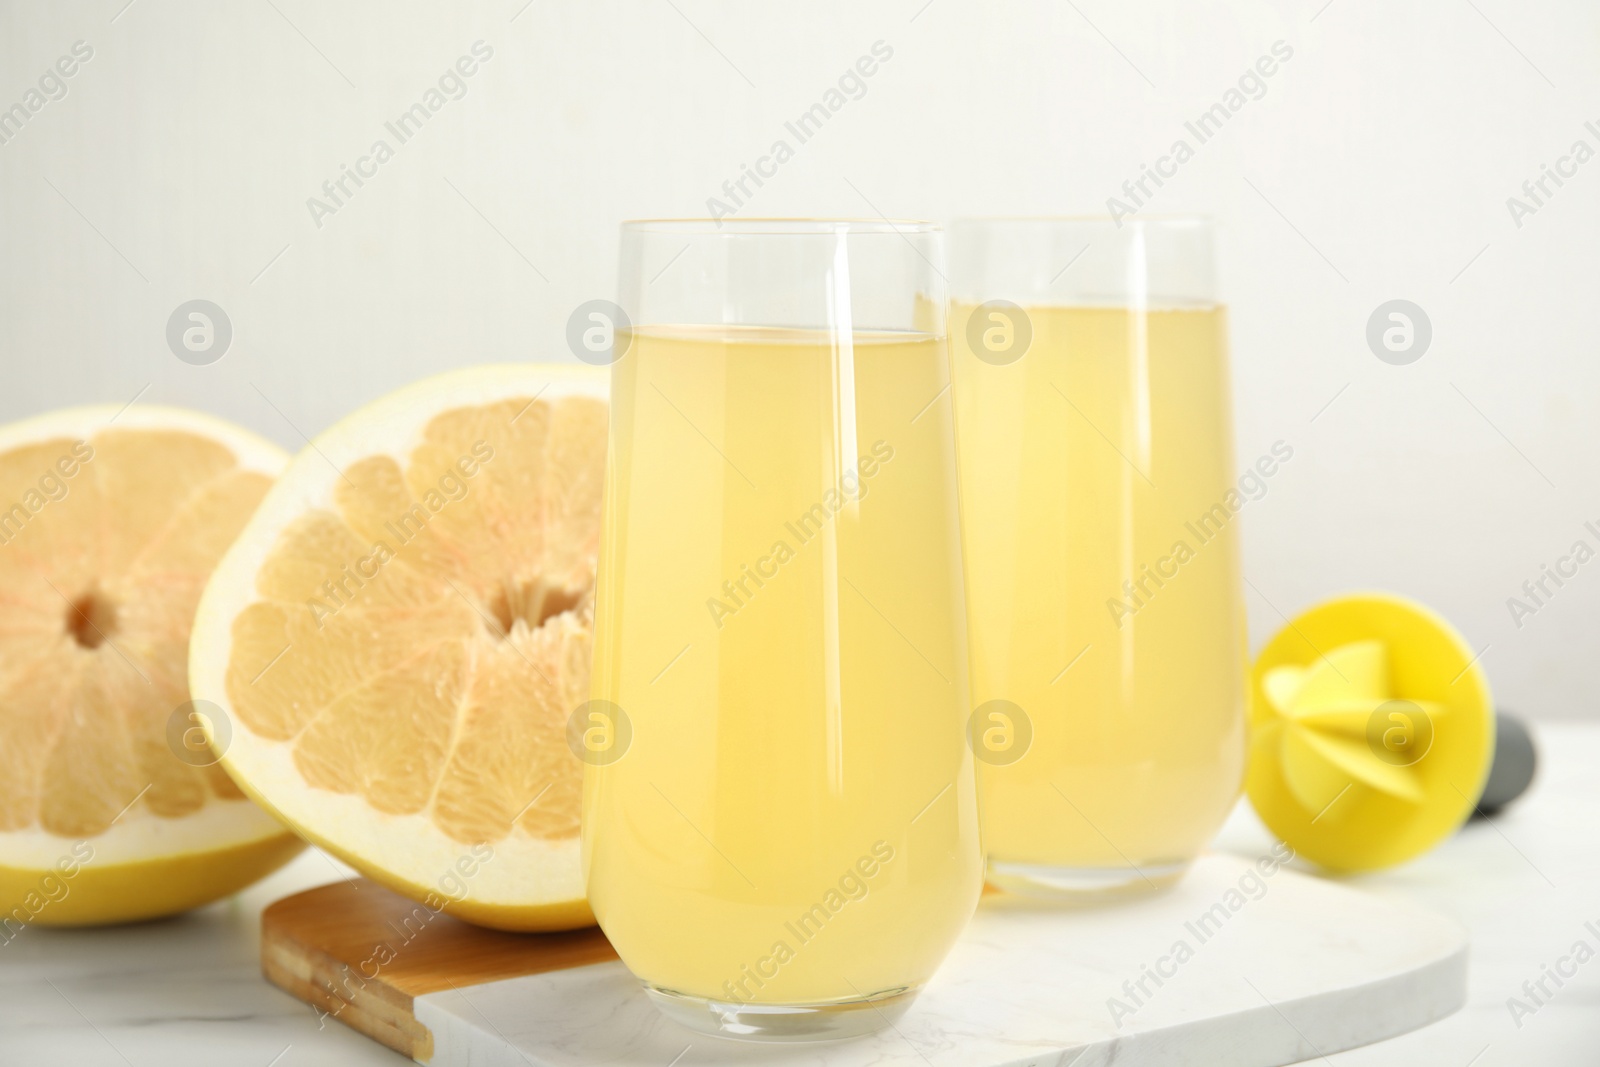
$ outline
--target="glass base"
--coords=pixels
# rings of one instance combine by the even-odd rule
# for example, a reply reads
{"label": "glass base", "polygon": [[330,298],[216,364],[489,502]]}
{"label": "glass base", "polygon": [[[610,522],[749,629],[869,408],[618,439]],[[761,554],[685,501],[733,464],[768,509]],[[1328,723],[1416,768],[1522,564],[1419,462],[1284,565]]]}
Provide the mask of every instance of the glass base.
{"label": "glass base", "polygon": [[672,1020],[696,1032],[727,1038],[760,1042],[812,1042],[842,1040],[863,1036],[893,1024],[910,1007],[918,989],[891,989],[860,998],[811,1004],[775,1005],[715,1001],[647,985],[645,990],[656,1007]]}
{"label": "glass base", "polygon": [[1139,895],[1164,890],[1175,884],[1190,867],[1192,860],[1142,865],[1138,867],[1063,867],[1002,862],[990,859],[986,879],[997,888],[1019,895],[1068,902],[1090,902],[1110,898]]}

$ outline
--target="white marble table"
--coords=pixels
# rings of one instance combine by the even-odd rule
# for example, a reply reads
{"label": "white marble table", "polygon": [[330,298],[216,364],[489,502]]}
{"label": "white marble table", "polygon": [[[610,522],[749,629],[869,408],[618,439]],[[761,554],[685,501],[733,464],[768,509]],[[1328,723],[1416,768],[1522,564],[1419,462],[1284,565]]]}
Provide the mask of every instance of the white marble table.
{"label": "white marble table", "polygon": [[[1545,968],[1575,969],[1563,961],[1580,939],[1600,953],[1600,908],[1600,727],[1559,724],[1537,730],[1543,764],[1530,795],[1493,824],[1476,822],[1434,853],[1400,869],[1358,880],[1360,887],[1453,916],[1473,933],[1468,1007],[1439,1023],[1379,1044],[1327,1057],[1334,1066],[1512,1067],[1600,1063],[1600,955],[1582,964],[1558,987]],[[8,1067],[119,1067],[397,1065],[408,1062],[333,1021],[320,1025],[315,1013],[261,979],[255,950],[260,909],[274,898],[345,875],[345,870],[321,854],[309,854],[236,899],[175,920],[111,930],[70,932],[30,929],[0,950],[0,1063]],[[1242,805],[1217,841],[1218,850],[1258,856],[1271,842],[1246,806]],[[1514,996],[1533,1010],[1514,1017],[1507,1000]]]}

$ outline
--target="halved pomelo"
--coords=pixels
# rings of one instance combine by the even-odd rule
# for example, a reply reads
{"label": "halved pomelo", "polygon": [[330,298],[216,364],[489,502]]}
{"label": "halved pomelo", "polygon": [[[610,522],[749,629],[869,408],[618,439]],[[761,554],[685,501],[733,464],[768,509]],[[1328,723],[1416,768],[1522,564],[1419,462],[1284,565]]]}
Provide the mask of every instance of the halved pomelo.
{"label": "halved pomelo", "polygon": [[478,923],[508,929],[563,929],[592,923],[581,876],[579,830],[582,766],[566,745],[567,717],[587,699],[595,569],[606,450],[606,372],[585,367],[505,366],[458,371],[405,388],[343,419],[294,460],[214,574],[197,614],[190,686],[225,709],[234,733],[222,763],[244,790],[306,836],[369,876],[432,907]]}
{"label": "halved pomelo", "polygon": [[175,913],[234,892],[284,863],[304,845],[240,793],[193,733],[204,712],[191,705],[187,679],[188,644],[195,607],[212,569],[288,461],[282,450],[238,428],[192,412],[148,406],[71,408],[0,429],[0,940],[8,940],[28,924],[70,925],[134,920]]}

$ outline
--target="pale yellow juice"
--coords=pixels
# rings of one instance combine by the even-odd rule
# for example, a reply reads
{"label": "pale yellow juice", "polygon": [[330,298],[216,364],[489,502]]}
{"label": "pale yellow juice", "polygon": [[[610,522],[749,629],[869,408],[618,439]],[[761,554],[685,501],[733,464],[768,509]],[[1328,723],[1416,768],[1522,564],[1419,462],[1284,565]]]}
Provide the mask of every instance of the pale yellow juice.
{"label": "pale yellow juice", "polygon": [[1239,495],[1231,451],[1224,312],[1216,306],[1139,312],[1109,307],[1031,307],[1032,344],[1017,361],[1001,366],[977,360],[965,339],[970,307],[957,305],[951,320],[976,703],[1006,700],[1020,707],[1033,733],[1021,759],[995,758],[978,766],[985,846],[996,869],[1018,865],[1095,871],[1130,868],[1169,874],[1197,854],[1217,830],[1238,795],[1243,773],[1245,636],[1238,557]]}
{"label": "pale yellow juice", "polygon": [[599,575],[592,694],[621,708],[632,731],[624,756],[585,769],[584,838],[589,897],[600,923],[628,967],[650,986],[695,997],[745,1004],[818,1004],[919,987],[932,974],[974,909],[983,878],[974,779],[962,729],[971,706],[951,420],[922,414],[949,383],[945,341],[917,335],[867,335],[836,351],[827,334],[753,329],[715,334],[687,329],[638,331],[613,371],[612,444]]}

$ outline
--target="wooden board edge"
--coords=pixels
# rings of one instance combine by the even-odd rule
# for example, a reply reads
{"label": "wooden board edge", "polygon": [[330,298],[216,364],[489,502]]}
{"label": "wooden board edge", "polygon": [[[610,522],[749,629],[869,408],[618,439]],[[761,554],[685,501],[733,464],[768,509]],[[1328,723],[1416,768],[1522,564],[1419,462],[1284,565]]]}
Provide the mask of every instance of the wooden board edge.
{"label": "wooden board edge", "polygon": [[434,1042],[432,1033],[412,1015],[414,998],[382,983],[381,972],[370,979],[359,975],[346,963],[321,950],[290,937],[269,922],[263,922],[261,948],[262,973],[267,980],[291,996],[319,1010],[319,1026],[328,1016],[389,1048],[422,1063],[433,1056]]}

